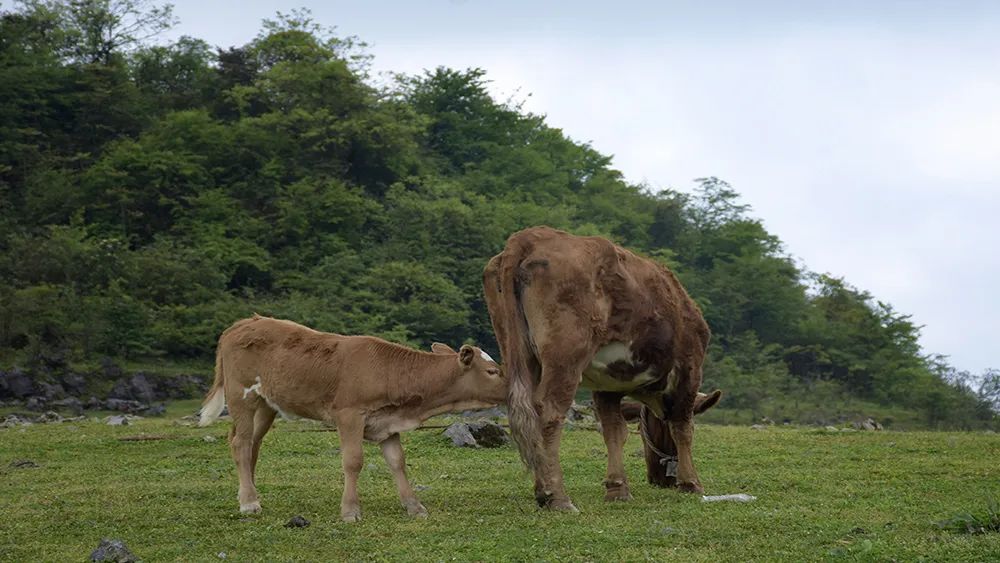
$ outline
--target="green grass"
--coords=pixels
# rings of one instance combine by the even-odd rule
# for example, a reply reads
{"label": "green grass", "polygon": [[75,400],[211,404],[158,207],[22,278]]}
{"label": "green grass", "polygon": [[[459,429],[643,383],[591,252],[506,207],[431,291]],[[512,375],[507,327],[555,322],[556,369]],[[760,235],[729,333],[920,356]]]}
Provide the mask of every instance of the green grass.
{"label": "green grass", "polygon": [[[563,461],[569,492],[581,511],[579,515],[554,514],[535,509],[530,484],[513,450],[459,450],[448,445],[437,430],[414,431],[404,436],[411,481],[430,488],[417,493],[430,512],[428,520],[410,520],[403,512],[377,447],[366,447],[366,467],[360,481],[364,521],[351,525],[339,522],[340,462],[336,432],[318,432],[317,424],[280,422],[265,441],[257,476],[265,512],[250,518],[237,513],[235,470],[225,441],[228,422],[201,429],[169,419],[146,419],[128,427],[110,427],[93,421],[0,430],[0,559],[12,561],[77,561],[86,559],[102,537],[120,538],[145,561],[182,560],[218,561],[222,551],[227,561],[358,560],[528,560],[813,561],[818,560],[987,561],[1000,559],[1000,533],[955,534],[935,524],[955,514],[980,510],[990,497],[1000,497],[1000,435],[931,432],[827,433],[805,428],[775,427],[764,430],[706,425],[696,429],[696,462],[708,494],[747,493],[758,496],[757,502],[702,504],[698,497],[650,487],[643,482],[638,436],[631,435],[625,451],[635,501],[611,504],[602,502],[605,453],[599,433],[582,429],[568,430],[563,441]],[[313,522],[307,529],[286,529],[282,524],[298,513]],[[10,461],[27,458],[40,465],[36,468],[10,468]],[[172,416],[194,411],[194,401],[172,406]],[[149,441],[120,441],[141,434],[163,438]]]}

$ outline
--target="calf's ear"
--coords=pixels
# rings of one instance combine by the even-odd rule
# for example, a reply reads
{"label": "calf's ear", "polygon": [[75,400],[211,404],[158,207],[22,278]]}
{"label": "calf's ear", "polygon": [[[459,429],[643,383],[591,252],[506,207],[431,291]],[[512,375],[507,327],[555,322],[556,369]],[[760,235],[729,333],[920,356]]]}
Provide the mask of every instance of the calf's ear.
{"label": "calf's ear", "polygon": [[468,367],[472,365],[475,356],[475,352],[474,348],[468,345],[463,345],[458,352],[459,356],[459,361],[463,366]]}
{"label": "calf's ear", "polygon": [[457,352],[446,344],[435,342],[431,346],[431,350],[433,353],[444,354],[449,353],[453,354]]}

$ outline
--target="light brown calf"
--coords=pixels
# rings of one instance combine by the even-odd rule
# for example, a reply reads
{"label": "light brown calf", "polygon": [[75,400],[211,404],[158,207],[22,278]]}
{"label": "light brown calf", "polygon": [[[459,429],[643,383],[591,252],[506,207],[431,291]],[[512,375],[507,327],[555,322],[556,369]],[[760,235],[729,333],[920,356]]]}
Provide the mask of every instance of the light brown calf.
{"label": "light brown calf", "polygon": [[407,480],[399,432],[416,428],[423,420],[440,413],[492,406],[504,401],[508,389],[497,364],[478,348],[465,345],[458,352],[436,343],[432,353],[417,351],[373,337],[341,335],[319,332],[289,321],[256,316],[237,322],[223,333],[218,342],[214,385],[205,398],[199,425],[204,426],[217,419],[226,404],[233,422],[229,438],[232,454],[238,468],[240,512],[259,512],[261,508],[255,484],[255,469],[261,443],[277,413],[336,423],[340,437],[345,483],[341,506],[341,518],[352,523],[361,517],[356,481],[363,465],[362,440],[378,442],[397,486],[401,502],[411,516],[426,516],[426,510],[416,497]]}

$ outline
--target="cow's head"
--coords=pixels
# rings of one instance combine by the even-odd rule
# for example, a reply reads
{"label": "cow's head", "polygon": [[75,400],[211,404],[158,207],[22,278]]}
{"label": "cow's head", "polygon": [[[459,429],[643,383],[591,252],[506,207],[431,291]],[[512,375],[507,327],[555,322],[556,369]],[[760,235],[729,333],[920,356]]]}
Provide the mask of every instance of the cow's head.
{"label": "cow's head", "polygon": [[462,373],[458,381],[459,390],[465,398],[479,400],[495,404],[503,403],[507,396],[507,384],[500,367],[487,353],[475,346],[463,345],[457,352],[447,345],[439,343],[433,343],[431,349],[433,353],[442,354],[455,354]]}

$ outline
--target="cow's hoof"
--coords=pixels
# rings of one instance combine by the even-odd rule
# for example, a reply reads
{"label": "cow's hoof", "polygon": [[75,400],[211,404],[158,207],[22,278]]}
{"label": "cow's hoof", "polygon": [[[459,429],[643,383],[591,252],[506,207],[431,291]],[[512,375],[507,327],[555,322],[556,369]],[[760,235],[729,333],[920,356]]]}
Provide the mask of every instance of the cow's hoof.
{"label": "cow's hoof", "polygon": [[680,492],[691,493],[696,493],[700,494],[704,492],[704,488],[701,484],[697,482],[691,483],[678,483],[677,487]]}
{"label": "cow's hoof", "polygon": [[416,518],[428,518],[428,513],[425,507],[419,502],[407,503],[409,504],[404,505],[406,509],[409,516]]}
{"label": "cow's hoof", "polygon": [[620,501],[629,501],[633,499],[627,487],[616,488],[608,489],[604,497],[604,500],[609,502]]}
{"label": "cow's hoof", "polygon": [[579,511],[569,499],[550,499],[545,508],[554,511],[570,513],[579,513]]}
{"label": "cow's hoof", "polygon": [[253,514],[260,513],[262,509],[259,501],[255,501],[253,502],[240,505],[240,512],[243,514]]}
{"label": "cow's hoof", "polygon": [[360,510],[352,510],[348,511],[342,512],[341,517],[343,522],[348,523],[355,523],[361,521],[361,515]]}

